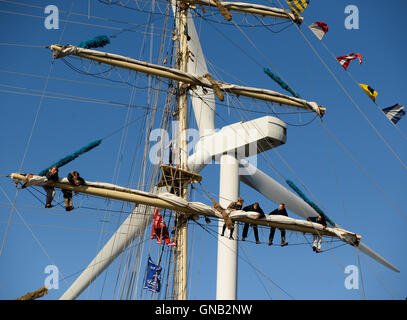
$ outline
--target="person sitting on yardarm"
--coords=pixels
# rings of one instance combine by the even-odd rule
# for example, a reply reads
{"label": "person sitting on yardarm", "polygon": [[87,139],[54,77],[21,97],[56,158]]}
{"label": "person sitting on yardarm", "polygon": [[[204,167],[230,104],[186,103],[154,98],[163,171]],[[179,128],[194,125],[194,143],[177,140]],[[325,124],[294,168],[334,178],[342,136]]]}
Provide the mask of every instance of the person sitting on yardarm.
{"label": "person sitting on yardarm", "polygon": [[[277,215],[288,216],[287,212],[285,208],[285,204],[284,203],[280,203],[279,208],[276,209],[270,212],[269,215]],[[285,237],[286,233],[285,234],[285,229],[279,229],[281,234],[281,245],[282,247],[288,245],[288,242],[285,241]],[[271,246],[272,245],[275,232],[275,228],[273,227],[270,228],[269,241],[269,246]]]}
{"label": "person sitting on yardarm", "polygon": [[[249,211],[253,211],[259,213],[259,215],[252,219],[257,219],[264,218],[265,216],[264,212],[260,206],[258,202],[256,202],[252,204],[243,208],[242,210],[247,212]],[[244,225],[242,237],[242,241],[245,241],[247,237],[249,227],[249,223],[245,223]],[[256,224],[252,224],[253,229],[256,242],[256,244],[260,244],[258,233],[258,229]]]}
{"label": "person sitting on yardarm", "polygon": [[[244,199],[240,197],[238,197],[237,201],[233,202],[231,202],[227,208],[227,210],[241,210],[244,202]],[[221,236],[225,236],[224,235],[227,225],[226,223],[223,224]],[[230,230],[230,234],[229,239],[233,240],[233,234],[234,228],[233,228],[231,229]],[[230,213],[229,214],[230,216]]]}
{"label": "person sitting on yardarm", "polygon": [[[55,190],[54,187],[49,186],[45,186],[43,187],[46,192],[46,201],[45,208],[51,208],[52,206],[52,202],[54,198],[55,194]],[[58,171],[58,167],[54,166],[48,170],[46,174],[47,182],[49,181],[54,182],[58,182],[59,180]]]}
{"label": "person sitting on yardarm", "polygon": [[[317,254],[318,253],[322,252],[321,248],[322,236],[319,234],[313,234],[313,252],[314,250]],[[312,222],[317,223],[322,225],[324,230],[327,226],[326,218],[321,215],[317,216],[319,217],[308,217],[307,220]]]}
{"label": "person sitting on yardarm", "polygon": [[[71,171],[67,176],[67,178],[70,184],[75,186],[79,186],[85,184],[85,180],[81,177],[80,176],[79,172],[75,171]],[[64,199],[64,206],[66,211],[70,211],[74,209],[73,205],[72,196],[72,191],[70,190],[62,190]]]}

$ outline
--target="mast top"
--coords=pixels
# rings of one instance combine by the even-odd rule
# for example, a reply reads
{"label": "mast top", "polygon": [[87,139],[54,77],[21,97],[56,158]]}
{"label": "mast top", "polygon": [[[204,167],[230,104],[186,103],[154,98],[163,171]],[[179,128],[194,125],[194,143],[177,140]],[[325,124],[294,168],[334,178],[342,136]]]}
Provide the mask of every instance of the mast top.
{"label": "mast top", "polygon": [[[102,63],[136,71],[182,82],[191,88],[198,86],[214,89],[213,83],[204,77],[176,69],[150,63],[119,55],[95,50],[85,49],[70,45],[63,46],[61,45],[52,45],[49,47],[53,52],[56,59],[70,55],[74,55]],[[218,81],[215,81],[219,90],[241,96],[292,106],[312,111],[316,113],[321,117],[325,114],[326,108],[315,103],[286,95],[270,90],[236,85]]]}
{"label": "mast top", "polygon": [[262,5],[249,3],[237,2],[206,0],[177,0],[178,2],[185,3],[192,5],[196,5],[196,4],[213,7],[217,7],[220,6],[230,10],[264,16],[269,16],[277,18],[290,20],[300,25],[303,21],[303,17],[294,14],[291,10],[287,10],[283,9],[270,7]]}

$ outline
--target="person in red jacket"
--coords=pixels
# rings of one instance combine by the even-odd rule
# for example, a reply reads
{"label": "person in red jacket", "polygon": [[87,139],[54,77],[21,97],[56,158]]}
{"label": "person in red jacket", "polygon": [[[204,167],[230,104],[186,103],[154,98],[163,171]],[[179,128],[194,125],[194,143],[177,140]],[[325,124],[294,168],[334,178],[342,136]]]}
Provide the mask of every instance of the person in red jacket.
{"label": "person in red jacket", "polygon": [[156,207],[153,222],[151,237],[151,239],[156,239],[158,244],[160,244],[164,239],[164,241],[167,245],[168,246],[176,246],[176,242],[171,242],[169,235],[168,229],[163,218],[159,212],[157,208]]}

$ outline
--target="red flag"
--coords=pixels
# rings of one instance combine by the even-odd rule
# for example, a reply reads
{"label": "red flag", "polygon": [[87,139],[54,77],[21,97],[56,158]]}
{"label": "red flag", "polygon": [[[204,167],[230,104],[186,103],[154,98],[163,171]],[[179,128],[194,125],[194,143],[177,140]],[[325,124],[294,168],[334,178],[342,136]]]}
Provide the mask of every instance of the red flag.
{"label": "red flag", "polygon": [[151,239],[156,239],[158,244],[160,244],[164,239],[164,241],[167,245],[168,246],[174,246],[177,244],[173,242],[170,242],[170,239],[168,229],[163,218],[159,212],[157,208],[156,207],[155,212],[152,228]]}
{"label": "red flag", "polygon": [[350,54],[345,56],[341,56],[336,58],[346,71],[351,61],[356,60],[354,59],[359,58],[360,64],[362,63],[362,55],[354,53],[352,53]]}
{"label": "red flag", "polygon": [[309,26],[310,30],[316,35],[319,40],[322,40],[323,36],[328,32],[328,27],[326,23],[318,21],[315,22]]}

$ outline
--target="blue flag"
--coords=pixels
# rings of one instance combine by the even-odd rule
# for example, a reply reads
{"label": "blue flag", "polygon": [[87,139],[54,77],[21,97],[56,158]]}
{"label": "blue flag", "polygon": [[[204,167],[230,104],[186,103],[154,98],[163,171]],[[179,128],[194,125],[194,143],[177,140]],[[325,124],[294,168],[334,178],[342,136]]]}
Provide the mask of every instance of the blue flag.
{"label": "blue flag", "polygon": [[403,106],[399,104],[395,104],[395,105],[382,109],[388,119],[391,120],[395,125],[406,113]]}
{"label": "blue flag", "polygon": [[150,257],[148,259],[147,275],[144,286],[143,288],[155,292],[159,292],[160,290],[160,275],[162,268],[160,266],[153,263]]}

